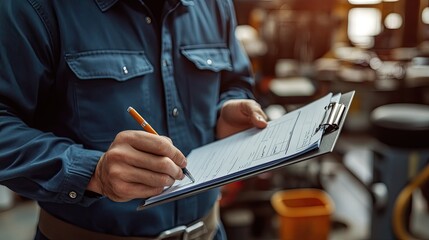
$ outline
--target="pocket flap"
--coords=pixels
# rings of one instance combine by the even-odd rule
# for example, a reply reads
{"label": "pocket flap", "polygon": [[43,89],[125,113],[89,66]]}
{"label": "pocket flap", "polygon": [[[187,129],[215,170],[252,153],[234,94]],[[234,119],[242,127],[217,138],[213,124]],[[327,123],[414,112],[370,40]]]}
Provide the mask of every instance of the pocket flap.
{"label": "pocket flap", "polygon": [[232,66],[229,49],[225,48],[182,48],[181,51],[184,56],[196,65],[197,68],[204,70],[211,70],[217,72],[224,70],[232,71]]}
{"label": "pocket flap", "polygon": [[83,79],[93,79],[108,78],[115,79],[119,81],[123,81],[152,72],[153,72],[153,67],[148,60],[144,52],[138,51],[126,51],[105,50],[101,51],[93,51],[70,54],[66,54],[65,58],[68,65],[78,78]]}

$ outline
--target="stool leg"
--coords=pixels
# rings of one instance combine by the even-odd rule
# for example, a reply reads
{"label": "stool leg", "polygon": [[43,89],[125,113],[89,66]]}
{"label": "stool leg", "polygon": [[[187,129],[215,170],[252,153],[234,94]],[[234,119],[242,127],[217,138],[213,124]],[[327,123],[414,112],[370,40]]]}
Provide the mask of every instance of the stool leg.
{"label": "stool leg", "polygon": [[395,239],[392,227],[392,212],[396,198],[408,181],[408,163],[407,158],[409,154],[405,151],[397,151],[394,149],[383,149],[383,158],[374,161],[374,172],[375,172],[374,176],[378,176],[378,181],[384,183],[388,190],[388,199],[384,207],[378,209],[374,208],[372,212],[371,227],[371,239]]}

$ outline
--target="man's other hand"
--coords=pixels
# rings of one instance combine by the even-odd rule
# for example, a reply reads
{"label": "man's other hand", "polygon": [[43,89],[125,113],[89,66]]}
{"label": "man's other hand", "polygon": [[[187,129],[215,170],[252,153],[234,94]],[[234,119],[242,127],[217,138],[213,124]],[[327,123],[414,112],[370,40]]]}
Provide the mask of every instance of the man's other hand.
{"label": "man's other hand", "polygon": [[217,121],[217,125],[216,132],[217,138],[224,138],[233,134],[244,130],[252,127],[263,128],[267,127],[267,117],[257,102],[253,100],[243,99],[238,100],[229,100],[225,102],[221,109],[220,115]]}

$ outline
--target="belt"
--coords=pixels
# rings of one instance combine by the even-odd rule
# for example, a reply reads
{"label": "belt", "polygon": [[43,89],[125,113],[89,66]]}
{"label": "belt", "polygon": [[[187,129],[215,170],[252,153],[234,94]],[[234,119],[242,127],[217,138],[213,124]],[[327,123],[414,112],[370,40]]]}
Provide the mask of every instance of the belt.
{"label": "belt", "polygon": [[202,240],[213,239],[216,232],[219,219],[219,205],[217,202],[209,213],[204,217],[196,221],[189,225],[182,225],[163,231],[156,237],[145,237],[123,236],[112,235],[104,233],[94,232],[66,222],[54,216],[42,209],[40,209],[39,221],[38,226],[42,234],[49,239],[54,240],[77,240],[75,239],[84,240]]}

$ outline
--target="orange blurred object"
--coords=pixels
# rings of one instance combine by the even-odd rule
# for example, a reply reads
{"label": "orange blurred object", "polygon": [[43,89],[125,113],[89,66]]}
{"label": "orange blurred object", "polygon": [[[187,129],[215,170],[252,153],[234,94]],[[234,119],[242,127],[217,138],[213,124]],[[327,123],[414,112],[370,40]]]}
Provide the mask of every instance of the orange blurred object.
{"label": "orange blurred object", "polygon": [[324,191],[317,189],[293,189],[291,190],[286,190],[275,193],[271,199],[272,206],[278,214],[280,223],[279,228],[280,239],[284,240],[297,239],[303,240],[324,239],[328,239],[331,227],[331,216],[334,210],[334,205],[330,197]]}

